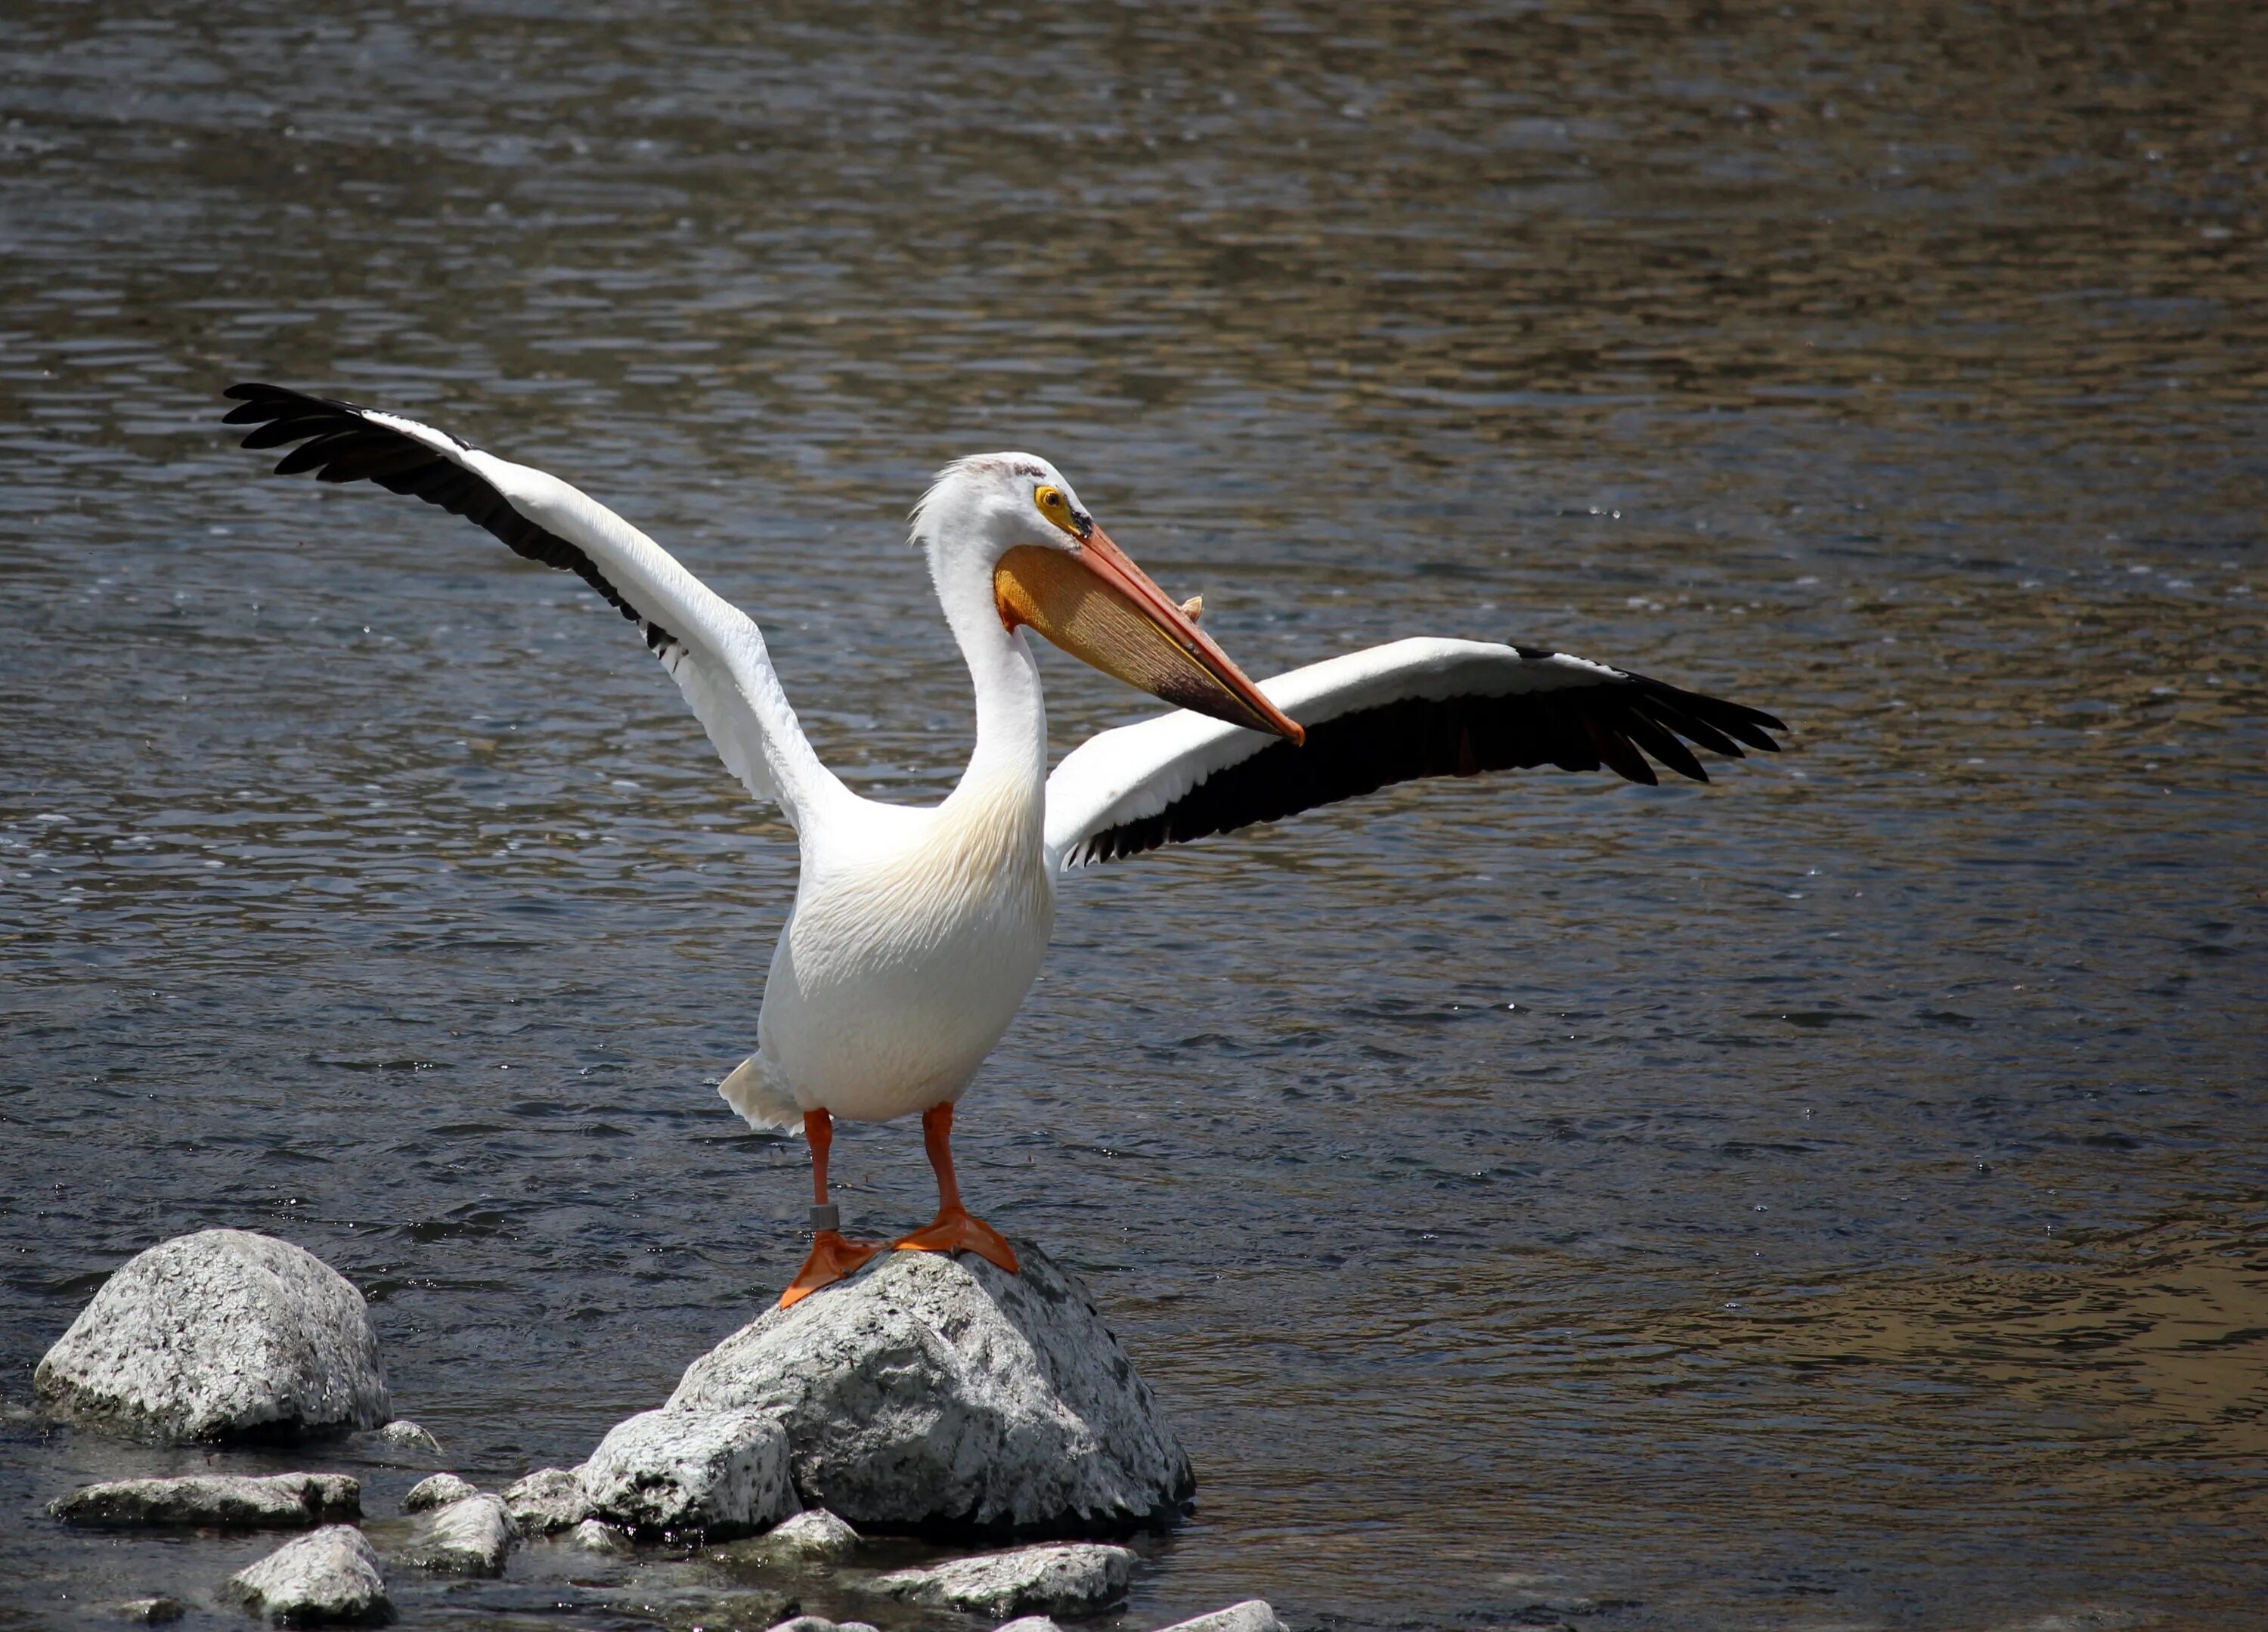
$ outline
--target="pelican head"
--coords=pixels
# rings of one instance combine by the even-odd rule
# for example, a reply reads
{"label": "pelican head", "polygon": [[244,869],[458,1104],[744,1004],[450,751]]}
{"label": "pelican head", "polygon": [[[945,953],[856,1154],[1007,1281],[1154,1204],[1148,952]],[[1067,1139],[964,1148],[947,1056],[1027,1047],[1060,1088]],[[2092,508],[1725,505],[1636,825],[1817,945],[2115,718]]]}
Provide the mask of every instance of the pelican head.
{"label": "pelican head", "polygon": [[1067,481],[1048,461],[1028,453],[1005,452],[961,459],[941,472],[914,513],[912,536],[924,549],[940,592],[968,574],[989,573],[994,606],[1005,629],[1028,627],[1079,659],[1178,707],[1300,742],[1303,730],[1267,699],[1182,606],[1167,596],[1096,524]]}

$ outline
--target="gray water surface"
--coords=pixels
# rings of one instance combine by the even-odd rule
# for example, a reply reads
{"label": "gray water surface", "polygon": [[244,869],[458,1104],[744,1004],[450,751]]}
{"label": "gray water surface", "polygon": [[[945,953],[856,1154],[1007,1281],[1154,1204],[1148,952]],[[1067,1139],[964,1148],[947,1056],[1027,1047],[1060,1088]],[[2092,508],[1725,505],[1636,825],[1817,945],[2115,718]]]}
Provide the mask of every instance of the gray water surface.
{"label": "gray water surface", "polygon": [[[746,1052],[795,860],[784,827],[744,799],[630,629],[578,584],[410,500],[275,480],[217,428],[221,386],[265,378],[401,408],[587,487],[757,618],[821,752],[870,795],[934,799],[967,752],[970,701],[902,518],[945,459],[1005,445],[1052,457],[1119,540],[1258,674],[1415,632],[1548,643],[1774,710],[1791,751],[1660,790],[1552,773],[1421,785],[1071,880],[1048,973],[959,1118],[971,1202],[1076,1267],[1190,1439],[1202,1489],[1191,1522],[1149,1543],[1127,1628],[1262,1594],[1303,1628],[1768,1628],[2262,1626],[2268,1498],[2268,870],[2263,870],[2266,32],[2241,7],[1612,6],[992,7],[24,3],[0,27],[0,1627],[63,1625],[105,1599],[172,1591],[217,1628],[217,1584],[264,1543],[71,1535],[40,1504],[94,1474],[204,1465],[44,1428],[27,1415],[30,1369],[111,1268],[163,1236],[223,1223],[274,1231],[339,1265],[372,1298],[399,1402],[484,1484],[571,1461],[772,1297],[801,1253],[804,1150],[739,1125],[712,1086]],[[492,1585],[394,1584],[415,1626],[615,1625],[570,1566],[531,1553]],[[916,1131],[849,1128],[836,1158],[854,1225],[909,1228],[932,1204]],[[1049,653],[1057,748],[1148,702]],[[364,1467],[378,1513],[415,1474]]]}

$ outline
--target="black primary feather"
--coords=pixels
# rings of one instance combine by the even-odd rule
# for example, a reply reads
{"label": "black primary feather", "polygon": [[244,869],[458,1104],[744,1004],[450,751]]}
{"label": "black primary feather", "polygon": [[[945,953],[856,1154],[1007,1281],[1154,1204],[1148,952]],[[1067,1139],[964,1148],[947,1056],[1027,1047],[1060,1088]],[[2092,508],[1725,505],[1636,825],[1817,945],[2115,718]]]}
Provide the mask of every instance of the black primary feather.
{"label": "black primary feather", "polygon": [[[1743,757],[1742,744],[1766,752],[1778,751],[1769,732],[1788,729],[1771,714],[1634,674],[1618,674],[1591,684],[1503,695],[1404,700],[1353,711],[1307,727],[1304,746],[1280,740],[1211,776],[1162,812],[1100,830],[1077,845],[1067,860],[1098,863],[1267,821],[1411,779],[1551,765],[1571,772],[1610,768],[1629,780],[1652,785],[1657,779],[1645,755],[1691,779],[1706,783],[1708,775],[1681,738],[1734,758]],[[1548,650],[1514,648],[1528,662],[1550,660]]]}
{"label": "black primary feather", "polygon": [[[232,386],[222,394],[239,403],[225,415],[224,423],[252,426],[241,441],[247,449],[269,449],[301,444],[276,462],[276,474],[314,474],[318,481],[335,483],[369,480],[393,492],[416,496],[475,522],[521,556],[556,569],[572,571],[640,628],[649,649],[659,654],[677,643],[674,636],[630,605],[582,549],[523,516],[487,480],[413,437],[372,419],[362,406],[262,383],[248,382]],[[475,451],[459,437],[439,432],[465,452]]]}

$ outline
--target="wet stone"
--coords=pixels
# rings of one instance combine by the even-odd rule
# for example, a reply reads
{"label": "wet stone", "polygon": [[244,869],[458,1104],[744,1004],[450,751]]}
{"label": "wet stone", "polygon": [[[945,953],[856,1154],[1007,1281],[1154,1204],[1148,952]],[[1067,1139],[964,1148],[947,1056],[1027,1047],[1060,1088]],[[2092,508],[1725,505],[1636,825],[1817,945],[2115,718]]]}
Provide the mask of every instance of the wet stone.
{"label": "wet stone", "polygon": [[643,1534],[697,1533],[713,1537],[743,1535],[774,1525],[797,1511],[798,1501],[790,1481],[786,1435],[774,1415],[757,1409],[711,1411],[663,1410],[643,1413],[615,1426],[578,1474],[590,1513]]}
{"label": "wet stone", "polygon": [[819,1616],[799,1615],[768,1628],[766,1632],[880,1632],[872,1623],[859,1621],[836,1622]]}
{"label": "wet stone", "polygon": [[431,1572],[471,1576],[493,1576],[502,1573],[506,1556],[517,1540],[517,1528],[501,1497],[475,1493],[433,1511],[402,1552],[402,1562]]}
{"label": "wet stone", "polygon": [[823,1509],[810,1509],[789,1518],[763,1534],[741,1544],[735,1553],[744,1557],[780,1562],[836,1562],[855,1555],[861,1542],[858,1532],[840,1518]]}
{"label": "wet stone", "polygon": [[587,1553],[612,1555],[627,1553],[632,1550],[632,1539],[622,1530],[597,1519],[586,1519],[575,1525],[568,1533],[568,1544]]}
{"label": "wet stone", "polygon": [[1270,1605],[1257,1599],[1245,1601],[1163,1628],[1160,1632],[1285,1632],[1282,1623]]}
{"label": "wet stone", "polygon": [[170,1597],[158,1596],[127,1601],[113,1606],[109,1613],[114,1619],[130,1624],[156,1625],[168,1624],[181,1620],[188,1612],[188,1606]]}
{"label": "wet stone", "polygon": [[223,1528],[306,1528],[360,1517],[359,1482],[347,1475],[298,1473],[269,1476],[201,1475],[111,1481],[82,1488],[48,1503],[48,1513],[65,1523],[82,1525],[206,1526]]}
{"label": "wet stone", "polygon": [[375,1459],[405,1461],[411,1467],[422,1463],[428,1465],[444,1454],[438,1440],[421,1425],[405,1419],[398,1419],[372,1431],[359,1442]]}
{"label": "wet stone", "polygon": [[800,1604],[792,1594],[776,1591],[754,1590],[733,1592],[692,1595],[672,1601],[646,1601],[645,1609],[659,1612],[670,1632],[763,1632],[796,1614]]}
{"label": "wet stone", "polygon": [[877,1591],[928,1606],[1005,1618],[1034,1613],[1079,1614],[1101,1610],[1123,1599],[1130,1583],[1134,1554],[1123,1547],[1090,1543],[1025,1547],[952,1561],[939,1566],[892,1572],[874,1581]]}
{"label": "wet stone", "polygon": [[175,1238],[138,1254],[114,1274],[41,1361],[34,1374],[35,1391],[51,1410],[85,1427],[160,1443],[283,1438],[375,1426],[388,1420],[388,1395],[374,1331],[361,1294],[328,1265],[296,1246],[257,1233],[223,1229]]}
{"label": "wet stone", "polygon": [[690,1366],[669,1403],[672,1410],[760,1409],[776,1414],[786,1427],[797,1494],[859,1526],[958,1528],[1037,1535],[1081,1535],[1145,1525],[1173,1516],[1195,1488],[1188,1458],[1172,1427],[1079,1283],[1036,1246],[1018,1241],[1024,1272],[1013,1276],[970,1254],[886,1253],[858,1275],[786,1308],[770,1311]]}
{"label": "wet stone", "polygon": [[1002,1623],[994,1632],[1064,1632],[1057,1623],[1050,1618],[1043,1615],[1033,1615]]}
{"label": "wet stone", "polygon": [[359,1531],[347,1525],[332,1525],[294,1540],[229,1579],[224,1591],[251,1611],[279,1625],[375,1624],[393,1618],[377,1556]]}
{"label": "wet stone", "polygon": [[446,1506],[477,1494],[476,1487],[453,1473],[438,1473],[420,1481],[403,1497],[401,1505],[403,1513],[416,1513]]}
{"label": "wet stone", "polygon": [[571,1528],[591,1516],[590,1506],[576,1472],[548,1467],[534,1472],[505,1489],[501,1497],[522,1536],[547,1535]]}

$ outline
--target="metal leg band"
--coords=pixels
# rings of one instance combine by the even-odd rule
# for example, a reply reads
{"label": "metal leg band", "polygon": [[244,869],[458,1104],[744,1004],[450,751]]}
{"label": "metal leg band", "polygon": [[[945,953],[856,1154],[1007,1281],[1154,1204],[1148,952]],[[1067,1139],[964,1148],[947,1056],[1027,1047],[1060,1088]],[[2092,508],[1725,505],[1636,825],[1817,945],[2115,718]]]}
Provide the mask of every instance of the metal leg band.
{"label": "metal leg band", "polygon": [[827,1231],[838,1231],[840,1227],[839,1208],[836,1203],[814,1204],[810,1210],[810,1228],[815,1233]]}

